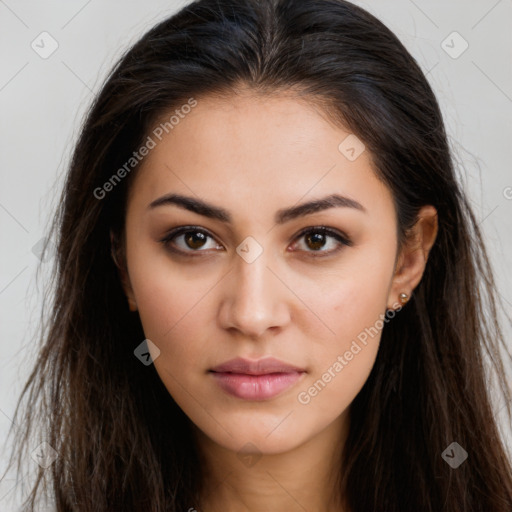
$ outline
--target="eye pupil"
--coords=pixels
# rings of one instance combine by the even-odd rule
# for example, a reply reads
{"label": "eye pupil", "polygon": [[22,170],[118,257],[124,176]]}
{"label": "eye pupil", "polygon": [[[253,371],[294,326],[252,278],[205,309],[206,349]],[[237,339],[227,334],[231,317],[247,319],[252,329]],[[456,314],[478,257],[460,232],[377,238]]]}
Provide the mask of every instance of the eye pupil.
{"label": "eye pupil", "polygon": [[187,232],[184,236],[186,242],[189,247],[195,249],[202,247],[203,246],[206,239],[206,235],[203,233],[195,231],[189,231],[191,232]]}
{"label": "eye pupil", "polygon": [[325,243],[325,235],[317,232],[318,233],[308,234],[306,237],[307,243],[312,242],[313,246],[309,247],[313,249],[318,249],[322,248]]}

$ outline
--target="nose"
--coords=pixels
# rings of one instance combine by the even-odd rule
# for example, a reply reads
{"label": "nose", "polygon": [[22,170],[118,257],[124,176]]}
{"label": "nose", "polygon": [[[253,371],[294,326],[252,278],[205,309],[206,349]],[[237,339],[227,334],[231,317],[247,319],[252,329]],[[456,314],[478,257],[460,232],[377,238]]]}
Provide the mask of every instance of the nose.
{"label": "nose", "polygon": [[264,250],[255,260],[249,263],[237,254],[234,255],[233,268],[226,278],[228,279],[219,314],[221,326],[225,329],[239,331],[244,337],[255,339],[262,337],[267,330],[275,330],[283,327],[290,321],[290,316],[287,298],[291,293],[276,274],[267,252]]}

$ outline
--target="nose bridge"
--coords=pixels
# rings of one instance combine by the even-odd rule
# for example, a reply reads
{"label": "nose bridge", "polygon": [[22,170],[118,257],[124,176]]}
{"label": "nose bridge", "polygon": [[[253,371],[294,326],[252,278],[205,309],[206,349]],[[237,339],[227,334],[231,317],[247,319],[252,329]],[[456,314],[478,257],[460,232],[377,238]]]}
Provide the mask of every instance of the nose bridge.
{"label": "nose bridge", "polygon": [[[236,288],[240,290],[241,294],[241,298],[245,298],[253,300],[260,300],[261,296],[265,289],[265,283],[268,279],[268,274],[271,274],[267,267],[268,261],[268,251],[264,251],[252,260],[245,259],[243,256],[238,255],[234,269],[236,276],[237,284]],[[270,291],[267,286],[266,292]],[[250,251],[255,250],[250,248]]]}
{"label": "nose bridge", "polygon": [[249,237],[237,247],[237,253],[234,257],[232,278],[234,282],[227,301],[228,306],[225,320],[230,327],[235,327],[249,336],[260,336],[267,328],[281,325],[286,319],[286,310],[282,295],[282,286],[267,266],[272,266],[270,259],[270,250],[264,250],[263,246]]}

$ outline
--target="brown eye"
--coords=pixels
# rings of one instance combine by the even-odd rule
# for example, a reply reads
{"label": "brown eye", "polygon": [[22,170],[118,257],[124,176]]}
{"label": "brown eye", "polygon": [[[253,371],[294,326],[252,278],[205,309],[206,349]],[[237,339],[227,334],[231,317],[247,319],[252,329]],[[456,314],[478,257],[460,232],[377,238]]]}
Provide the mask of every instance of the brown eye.
{"label": "brown eye", "polygon": [[327,256],[336,252],[342,248],[342,246],[352,246],[352,243],[348,237],[331,229],[321,226],[318,227],[308,228],[299,233],[297,240],[305,242],[301,245],[306,248],[301,248],[299,243],[297,244],[301,250],[315,257],[318,256]]}
{"label": "brown eye", "polygon": [[201,248],[204,244],[207,237],[204,233],[197,231],[189,231],[184,234],[184,240],[188,247],[193,249],[197,249]]}
{"label": "brown eye", "polygon": [[[206,249],[210,249],[223,248],[214,241],[213,237],[203,230],[189,226],[184,226],[173,230],[166,235],[160,242],[170,250],[179,253],[194,255],[194,253],[206,252]],[[207,246],[209,242],[211,246]]]}
{"label": "brown eye", "polygon": [[316,250],[320,249],[325,245],[326,241],[326,235],[322,233],[315,232],[311,232],[305,236],[306,244],[308,244],[308,247],[314,250]]}

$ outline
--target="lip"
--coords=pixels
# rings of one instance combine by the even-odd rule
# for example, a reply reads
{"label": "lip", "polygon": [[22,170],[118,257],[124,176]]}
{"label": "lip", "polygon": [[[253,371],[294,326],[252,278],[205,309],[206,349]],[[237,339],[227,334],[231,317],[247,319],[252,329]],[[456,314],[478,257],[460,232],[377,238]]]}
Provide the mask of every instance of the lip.
{"label": "lip", "polygon": [[210,372],[218,385],[226,392],[235,397],[247,400],[265,400],[275,397],[291,387],[307,372],[303,369],[273,358],[267,358],[254,361],[241,358],[235,358],[213,368]]}

